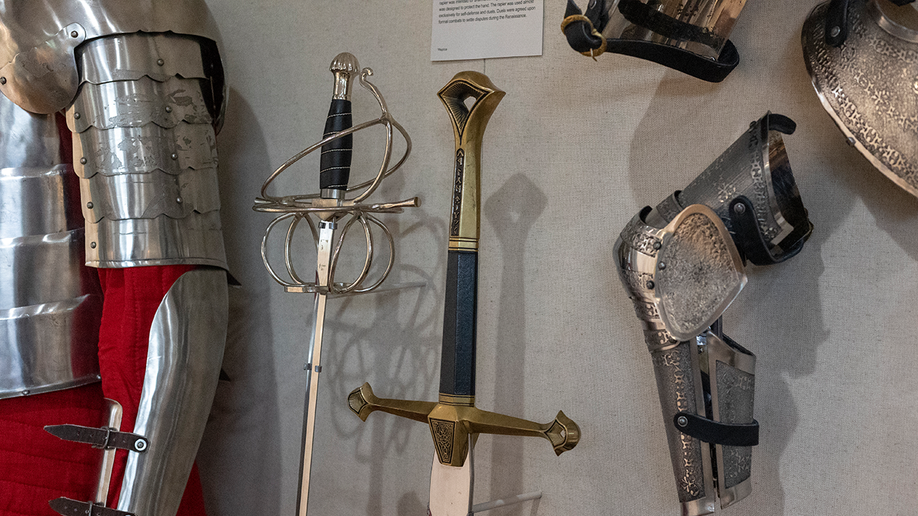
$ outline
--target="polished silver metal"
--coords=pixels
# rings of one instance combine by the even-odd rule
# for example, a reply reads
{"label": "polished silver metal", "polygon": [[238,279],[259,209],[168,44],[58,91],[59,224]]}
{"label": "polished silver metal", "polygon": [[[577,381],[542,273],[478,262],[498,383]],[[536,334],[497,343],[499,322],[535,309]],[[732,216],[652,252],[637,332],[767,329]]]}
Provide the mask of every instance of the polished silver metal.
{"label": "polished silver metal", "polygon": [[83,206],[83,214],[86,221],[96,223],[103,219],[154,219],[164,215],[173,219],[184,219],[193,215],[218,211],[220,206],[218,178],[216,168],[200,170],[185,169],[180,175],[172,175],[158,170],[144,174],[98,175],[91,179],[80,179],[82,199],[90,199]]}
{"label": "polished silver metal", "polygon": [[148,447],[144,453],[129,453],[117,509],[142,516],[173,516],[177,510],[202,436],[216,388],[223,355],[228,319],[226,307],[228,302],[226,272],[215,269],[198,269],[183,274],[168,291],[155,314],[151,329],[144,381],[136,421],[132,432],[145,437]]}
{"label": "polished silver metal", "polygon": [[[127,2],[120,0],[29,0],[27,9],[17,2],[0,3],[0,78],[0,90],[9,98],[28,111],[39,113],[53,113],[68,107],[76,95],[79,84],[77,60],[74,50],[83,42],[107,36],[140,33],[170,33],[199,37],[219,43],[218,31],[203,0],[142,0]],[[212,55],[218,83],[216,105],[220,114],[215,118],[222,119],[222,107],[225,97],[222,69],[218,56]]]}
{"label": "polished silver metal", "polygon": [[[98,83],[84,82],[76,99],[67,111],[67,125],[74,133],[76,170],[81,179],[82,210],[86,220],[86,263],[95,267],[128,267],[149,265],[200,264],[227,268],[220,219],[214,122],[204,89],[209,84],[202,79],[163,75],[168,70],[181,70],[182,66],[160,66],[154,57],[165,55],[172,61],[180,58],[180,52],[193,51],[191,71],[198,67],[202,48],[200,41],[184,36],[134,35],[107,38],[90,45],[80,55],[84,68],[95,70],[94,80],[124,79]],[[170,49],[153,55],[149,55],[150,49]]]}
{"label": "polished silver metal", "polygon": [[[730,202],[740,195],[747,197],[753,205],[760,230],[771,247],[777,247],[794,231],[796,218],[801,210],[798,193],[792,177],[781,133],[772,129],[769,125],[770,116],[766,115],[751,124],[749,128],[701,174],[675,196],[680,206],[700,203],[711,207],[724,222],[729,230],[733,230],[729,209]],[[776,189],[776,183],[791,183],[790,200],[785,192]]]}
{"label": "polished silver metal", "polygon": [[[418,199],[414,198],[394,203],[364,204],[364,200],[376,190],[383,179],[398,169],[405,161],[411,149],[411,141],[406,131],[392,117],[381,94],[367,78],[373,74],[369,67],[360,71],[357,59],[351,54],[341,53],[332,61],[330,70],[334,76],[333,99],[350,100],[351,84],[358,73],[361,85],[373,94],[381,108],[381,117],[327,136],[321,141],[303,150],[274,171],[264,183],[253,210],[279,214],[268,226],[262,240],[261,251],[265,266],[271,276],[289,292],[315,294],[315,306],[313,312],[313,331],[307,351],[307,397],[304,409],[300,482],[297,504],[298,515],[307,515],[317,401],[327,296],[369,292],[379,287],[393,268],[395,253],[394,239],[388,227],[373,214],[398,213],[404,208],[418,206]],[[381,166],[374,179],[346,189],[323,189],[317,194],[274,196],[267,193],[269,187],[282,173],[308,154],[335,140],[375,125],[383,125],[386,130],[386,145]],[[366,245],[366,253],[362,270],[350,283],[334,282],[335,271],[347,233],[356,223],[363,229]],[[310,275],[300,275],[294,262],[294,239],[304,219],[316,246],[317,254],[314,273],[310,265]],[[282,223],[288,223],[283,244],[285,280],[270,263],[267,248],[271,232]],[[382,273],[373,279],[368,279],[373,260],[377,253],[372,226],[379,228],[385,236],[388,247],[388,260]],[[399,131],[406,143],[405,153],[393,167],[389,167],[393,145],[393,128]],[[303,276],[316,278],[314,282],[305,280]],[[358,190],[350,199],[346,194]],[[311,217],[318,218],[318,227]]]}
{"label": "polished silver metal", "polygon": [[[95,504],[106,506],[114,467],[116,448],[107,448],[103,450],[103,457],[100,469],[100,476],[95,496],[93,500]],[[123,411],[122,405],[116,401],[106,398],[105,402],[108,415],[108,419],[106,423],[106,427],[117,431],[120,430],[122,421]]]}
{"label": "polished silver metal", "polygon": [[[24,235],[48,235],[81,228],[83,224],[76,205],[79,201],[75,198],[73,168],[65,163],[43,167],[0,168],[0,239],[9,239],[18,238]],[[17,126],[2,126],[14,133]],[[7,142],[8,138],[0,137],[0,142]]]}
{"label": "polished silver metal", "polygon": [[219,212],[214,211],[202,214],[197,214],[181,219],[173,219],[164,215],[151,219],[102,220],[98,223],[86,223],[86,264],[93,267],[109,267],[120,268],[153,265],[198,264],[226,268],[226,261]]}
{"label": "polished silver metal", "polygon": [[[380,286],[386,279],[394,263],[394,240],[387,226],[372,214],[379,213],[400,213],[404,208],[419,206],[417,197],[397,202],[369,204],[362,202],[376,190],[383,179],[393,173],[403,165],[411,151],[411,140],[404,128],[392,117],[380,92],[367,78],[373,74],[372,69],[364,68],[359,77],[360,84],[374,95],[381,109],[380,117],[328,136],[295,155],[273,172],[262,185],[261,192],[253,207],[255,211],[281,214],[269,224],[262,240],[261,253],[266,268],[274,280],[290,292],[319,292],[320,288],[312,281],[307,281],[297,272],[293,257],[294,238],[301,222],[305,220],[318,246],[318,232],[310,216],[326,219],[332,216],[338,218],[347,217],[334,244],[330,262],[328,294],[343,294],[368,292]],[[296,162],[328,143],[358,131],[376,125],[383,125],[386,130],[386,145],[379,171],[373,179],[348,188],[347,192],[359,192],[350,198],[338,199],[323,199],[319,193],[282,196],[269,195],[268,189],[273,182]],[[349,229],[357,222],[363,230],[368,245],[364,265],[356,279],[349,282],[336,282],[334,274],[344,239]],[[284,274],[279,274],[268,258],[268,242],[273,230],[281,223],[287,223],[284,250]],[[389,252],[387,266],[379,276],[368,282],[368,277],[374,258],[374,241],[372,226],[376,226],[384,233]],[[407,143],[404,153],[395,165],[389,166],[393,148],[393,129],[397,130]]]}
{"label": "polished silver metal", "polygon": [[171,77],[163,83],[144,76],[139,79],[110,82],[99,84],[84,84],[73,104],[67,111],[68,127],[75,133],[82,133],[91,126],[101,129],[110,129],[116,127],[140,127],[152,123],[167,129],[172,128],[180,123],[212,125],[213,121],[204,97],[202,80]]}
{"label": "polished silver metal", "polygon": [[186,169],[200,170],[217,168],[218,164],[215,133],[210,126],[202,124],[180,124],[169,130],[151,123],[141,127],[117,127],[107,130],[102,130],[92,127],[79,134],[81,145],[74,147],[74,170],[81,178],[90,178],[97,174],[109,175],[120,174],[143,174],[158,170],[174,175],[182,174]]}
{"label": "polished silver metal", "polygon": [[353,80],[361,71],[359,64],[355,56],[346,52],[344,52],[335,57],[330,66],[330,70],[334,75],[334,89],[332,98],[336,100],[351,100],[351,93]]}
{"label": "polished silver metal", "polygon": [[0,399],[28,395],[34,395],[99,382],[99,369],[96,351],[98,336],[98,324],[101,317],[101,297],[96,294],[88,294],[75,299],[14,308],[0,311],[0,362]]}
{"label": "polished silver metal", "polygon": [[[618,264],[621,280],[638,310],[638,315],[647,331],[654,332],[647,342],[652,351],[660,350],[659,342],[674,343],[691,340],[716,321],[745,286],[746,278],[739,253],[724,224],[714,211],[704,205],[692,205],[681,212],[663,228],[655,228],[644,221],[641,213],[635,216],[622,232],[613,252]],[[672,262],[674,267],[659,267],[662,260]]]}
{"label": "polished silver metal", "polygon": [[804,25],[802,35],[804,56],[813,86],[823,106],[849,143],[867,158],[869,162],[896,184],[913,195],[918,196],[918,88],[918,17],[913,6],[898,7],[886,0],[850,0],[848,12],[848,38],[838,47],[827,45],[825,38],[827,2],[814,8]]}
{"label": "polished silver metal", "polygon": [[54,116],[29,114],[4,97],[0,97],[0,399],[49,392],[97,382],[99,378],[97,351],[98,328],[101,317],[101,297],[97,276],[83,266],[83,222],[76,204],[76,179],[70,166],[64,162],[64,151],[61,146],[59,128]]}
{"label": "polished silver metal", "polygon": [[116,38],[102,38],[89,41],[79,49],[78,55],[82,81],[94,84],[99,84],[117,81],[136,81],[146,76],[158,82],[165,82],[173,77],[179,76],[185,79],[209,79],[205,66],[209,65],[204,60],[199,40],[169,33],[153,34],[135,33],[120,35]]}
{"label": "polished silver metal", "polygon": [[751,447],[711,445],[681,432],[690,420],[676,415],[685,413],[728,424],[752,424],[755,357],[720,332],[718,320],[746,283],[745,261],[767,264],[785,260],[798,252],[812,231],[785,153],[781,132],[792,132],[793,122],[779,115],[767,115],[753,124],[734,144],[684,189],[667,197],[654,208],[646,207],[625,226],[613,250],[621,280],[634,305],[653,363],[678,495],[684,516],[713,514],[718,504],[725,508],[751,493]]}
{"label": "polished silver metal", "polygon": [[609,20],[601,30],[602,37],[610,39],[651,42],[687,50],[706,58],[713,60],[717,59],[726,43],[746,0],[639,0],[661,15],[673,20],[696,27],[699,35],[694,41],[678,31],[668,34],[663,31],[662,27],[644,26],[622,13],[619,0],[599,0],[605,12],[605,17]]}

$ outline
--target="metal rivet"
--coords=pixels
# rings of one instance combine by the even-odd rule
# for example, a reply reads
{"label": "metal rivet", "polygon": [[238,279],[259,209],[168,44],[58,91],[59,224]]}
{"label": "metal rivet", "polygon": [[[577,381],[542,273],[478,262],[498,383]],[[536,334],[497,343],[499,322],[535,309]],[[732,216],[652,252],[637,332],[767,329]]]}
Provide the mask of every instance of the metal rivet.
{"label": "metal rivet", "polygon": [[658,269],[661,270],[665,270],[666,268],[666,264],[662,262],[658,264]]}
{"label": "metal rivet", "polygon": [[172,108],[171,106],[167,106],[166,105],[165,110],[167,113],[171,113],[172,112]]}
{"label": "metal rivet", "polygon": [[92,202],[87,202],[86,206],[87,206],[88,209],[93,209],[94,205]]}
{"label": "metal rivet", "polygon": [[164,60],[162,59],[158,59],[157,61],[157,65],[162,66],[164,65]]}
{"label": "metal rivet", "polygon": [[80,159],[80,163],[84,165],[87,164],[88,161],[87,158],[83,157]]}
{"label": "metal rivet", "polygon": [[685,427],[688,425],[688,421],[687,417],[683,416],[679,416],[677,419],[677,425],[681,427]]}
{"label": "metal rivet", "polygon": [[651,290],[655,288],[655,283],[652,281],[648,281],[646,284],[647,289],[649,289]]}
{"label": "metal rivet", "polygon": [[176,198],[176,202],[180,204],[184,201],[183,200],[181,197],[177,197],[179,198]]}
{"label": "metal rivet", "polygon": [[74,114],[74,118],[76,119],[80,119],[81,118],[81,114],[79,112],[75,112]]}
{"label": "metal rivet", "polygon": [[79,36],[79,32],[75,30],[70,33],[70,34],[72,38],[76,38]]}
{"label": "metal rivet", "polygon": [[94,249],[98,246],[97,245],[96,242],[91,242],[90,245],[91,248]]}
{"label": "metal rivet", "polygon": [[21,395],[24,396],[25,396],[29,395],[31,391],[29,390],[23,390],[22,392],[21,390]]}
{"label": "metal rivet", "polygon": [[654,242],[652,247],[653,247],[654,250],[659,250],[663,247],[662,246],[661,242],[657,241],[655,242]]}
{"label": "metal rivet", "polygon": [[735,205],[734,208],[735,213],[740,214],[741,214],[745,213],[746,209],[746,205],[740,202]]}
{"label": "metal rivet", "polygon": [[172,153],[171,155],[171,159],[173,160],[177,160],[178,156],[177,153]]}
{"label": "metal rivet", "polygon": [[846,143],[850,146],[855,146],[856,142],[855,138],[853,137],[849,137],[846,139]]}
{"label": "metal rivet", "polygon": [[141,438],[136,441],[134,446],[137,451],[142,451],[146,450],[147,446],[147,444],[146,440]]}
{"label": "metal rivet", "polygon": [[6,77],[0,77],[0,84],[4,85],[8,82],[7,81]]}
{"label": "metal rivet", "polygon": [[840,34],[841,30],[842,29],[838,26],[834,26],[830,31],[830,36],[834,38],[838,36]]}

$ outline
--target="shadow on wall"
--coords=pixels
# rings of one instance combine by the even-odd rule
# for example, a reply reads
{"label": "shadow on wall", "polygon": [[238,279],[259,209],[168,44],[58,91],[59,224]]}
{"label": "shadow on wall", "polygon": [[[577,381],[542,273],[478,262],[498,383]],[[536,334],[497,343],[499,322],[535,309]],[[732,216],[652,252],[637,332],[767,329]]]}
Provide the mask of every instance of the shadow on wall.
{"label": "shadow on wall", "polygon": [[[364,423],[351,411],[346,401],[350,392],[369,381],[379,397],[409,400],[437,401],[430,393],[435,392],[439,374],[439,366],[443,287],[435,278],[442,278],[445,273],[446,228],[444,219],[426,215],[423,208],[413,208],[403,214],[381,214],[379,218],[390,228],[396,247],[396,260],[392,272],[378,291],[334,300],[326,319],[326,359],[331,418],[337,441],[354,445],[352,462],[368,469],[367,499],[366,514],[370,516],[389,515],[384,509],[385,491],[398,468],[386,472],[386,466],[421,447],[432,455],[434,449],[427,426],[413,421],[383,413],[372,414]],[[408,170],[401,170],[387,178],[369,202],[399,200],[418,193],[410,190],[404,194]],[[398,497],[398,514],[425,514],[427,485],[402,485],[407,492]],[[400,253],[412,248],[439,248],[444,251],[435,268],[422,268],[404,263],[399,259]],[[342,254],[355,253],[362,256],[366,247],[347,240],[342,248]],[[385,244],[379,244],[382,248],[373,263],[386,262]],[[419,221],[405,226],[403,220]],[[354,275],[343,274],[349,282]],[[423,503],[417,493],[425,493]],[[378,239],[384,240],[382,232],[378,232]],[[355,233],[355,240],[363,239]]]}
{"label": "shadow on wall", "polygon": [[[208,510],[213,514],[279,514],[281,477],[279,411],[274,356],[269,297],[274,284],[263,267],[257,242],[261,235],[249,235],[247,230],[253,217],[251,207],[269,168],[266,143],[256,118],[243,97],[232,89],[227,122],[219,136],[222,220],[230,270],[242,285],[230,289],[229,331],[223,368],[231,380],[220,382],[198,457]],[[265,174],[251,174],[251,170],[264,170]]]}
{"label": "shadow on wall", "polygon": [[[549,199],[525,174],[514,174],[484,204],[484,215],[497,235],[501,248],[502,267],[497,321],[501,321],[495,341],[481,344],[496,347],[495,358],[497,372],[493,406],[495,412],[515,417],[523,417],[518,413],[525,404],[524,384],[525,370],[526,326],[524,261],[527,236],[534,223],[546,208]],[[535,486],[524,486],[522,477],[523,445],[519,437],[495,437],[490,458],[491,478],[490,494],[492,499],[504,498],[532,491]],[[525,503],[505,509],[501,512],[507,516],[520,515],[533,504]]]}

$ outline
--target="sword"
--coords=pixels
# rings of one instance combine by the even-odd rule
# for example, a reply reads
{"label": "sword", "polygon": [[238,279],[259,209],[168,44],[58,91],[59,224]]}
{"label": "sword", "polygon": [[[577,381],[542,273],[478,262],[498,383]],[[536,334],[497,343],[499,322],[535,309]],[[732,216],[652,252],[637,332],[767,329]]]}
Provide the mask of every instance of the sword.
{"label": "sword", "polygon": [[364,422],[373,411],[380,411],[422,422],[428,423],[435,446],[430,485],[429,516],[460,516],[536,497],[539,493],[519,496],[512,500],[472,506],[474,441],[480,433],[542,437],[549,440],[558,455],[573,448],[580,440],[580,428],[560,411],[551,423],[541,424],[475,408],[475,377],[478,245],[480,230],[480,154],[482,138],[488,121],[505,93],[497,88],[485,75],[475,72],[460,72],[438,94],[451,119],[456,145],[454,158],[455,176],[450,220],[446,294],[442,348],[439,402],[412,401],[377,398],[367,382],[348,396],[348,405]]}
{"label": "sword", "polygon": [[[343,205],[349,178],[353,136],[349,134],[322,146],[320,161],[320,197],[312,204],[329,210],[319,212],[315,298],[313,317],[314,331],[310,340],[306,365],[307,393],[304,414],[303,437],[301,457],[300,486],[297,503],[299,516],[307,515],[310,472],[311,468],[319,376],[321,372],[321,355],[327,298],[329,291],[330,266],[338,220],[344,214],[334,209]],[[352,124],[351,105],[351,88],[354,78],[361,72],[358,63],[353,54],[341,53],[331,62],[330,69],[334,76],[334,91],[325,126],[323,139],[350,128]]]}

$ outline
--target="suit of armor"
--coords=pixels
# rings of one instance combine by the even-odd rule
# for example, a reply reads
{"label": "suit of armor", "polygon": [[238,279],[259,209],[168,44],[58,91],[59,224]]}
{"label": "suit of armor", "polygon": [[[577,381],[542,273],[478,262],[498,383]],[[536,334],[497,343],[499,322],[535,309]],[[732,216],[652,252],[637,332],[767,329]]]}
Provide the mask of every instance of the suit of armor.
{"label": "suit of armor", "polygon": [[[0,129],[0,236],[5,257],[0,268],[0,324],[5,326],[0,346],[0,463],[15,465],[0,474],[0,515],[53,515],[46,501],[62,496],[73,498],[53,507],[58,512],[106,515],[168,516],[204,513],[199,484],[185,490],[215,391],[223,352],[227,317],[226,266],[220,222],[215,136],[224,112],[225,86],[217,45],[218,36],[202,0],[29,0],[0,2]],[[128,435],[132,444],[116,455],[111,494],[93,500],[97,453],[87,445],[61,441],[41,432],[42,425],[77,424],[89,427],[104,426],[104,395],[125,407],[121,428],[100,431],[109,447]]]}

